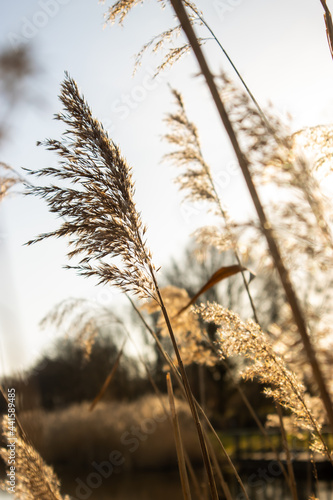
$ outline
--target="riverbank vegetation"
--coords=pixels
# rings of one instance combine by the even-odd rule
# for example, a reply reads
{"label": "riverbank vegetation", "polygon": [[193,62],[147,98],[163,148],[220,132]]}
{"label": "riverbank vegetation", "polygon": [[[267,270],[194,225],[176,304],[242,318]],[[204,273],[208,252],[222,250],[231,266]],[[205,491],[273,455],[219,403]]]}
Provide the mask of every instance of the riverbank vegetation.
{"label": "riverbank vegetation", "polygon": [[[232,450],[216,430],[257,427],[271,452],[293,500],[301,499],[294,468],[292,438],[306,436],[308,462],[316,478],[316,461],[333,467],[330,434],[333,430],[332,333],[333,206],[321,187],[332,174],[332,129],[326,125],[293,132],[273,111],[260,106],[238,72],[233,78],[222,71],[213,75],[202,49],[206,37],[194,33],[207,31],[225,52],[194,3],[171,0],[177,24],[154,39],[139,52],[137,63],[150,47],[155,51],[171,43],[156,72],[176,63],[185,53],[193,51],[233,150],[256,211],[238,221],[225,209],[222,189],[202,150],[198,126],[191,120],[186,107],[186,96],[171,88],[172,111],[165,116],[168,132],[164,138],[171,150],[163,159],[178,168],[176,180],[185,202],[206,209],[208,223],[193,234],[194,248],[185,266],[175,263],[162,279],[151,254],[144,220],[135,203],[135,165],[131,167],[100,121],[95,118],[76,81],[67,72],[60,90],[61,111],[56,117],[64,131],[60,139],[48,139],[38,144],[58,157],[55,166],[27,172],[26,193],[43,199],[51,212],[60,217],[58,227],[29,240],[28,246],[50,238],[65,238],[68,243],[68,268],[83,277],[96,279],[99,284],[117,287],[128,297],[130,312],[125,319],[104,307],[84,301],[64,301],[42,321],[45,328],[54,328],[65,333],[54,354],[44,358],[26,377],[26,387],[39,398],[40,411],[27,406],[18,419],[17,471],[17,498],[62,499],[57,478],[47,463],[89,461],[100,469],[114,467],[166,466],[177,459],[183,498],[250,498],[250,491]],[[123,23],[129,11],[141,2],[121,0],[109,7],[107,23]],[[128,342],[138,347],[134,329],[149,347],[149,354],[130,357],[123,350]],[[4,166],[3,194],[18,180],[9,166]],[[330,47],[332,38],[331,19],[326,2],[322,2]],[[231,493],[224,471],[234,476],[239,492],[236,497]],[[193,465],[200,462],[205,470],[205,480],[198,481]],[[282,449],[277,449],[270,430],[277,429],[282,438]],[[184,32],[187,40],[175,46],[174,36]],[[10,452],[3,447],[2,456],[6,462]],[[10,442],[9,430],[4,437]]]}

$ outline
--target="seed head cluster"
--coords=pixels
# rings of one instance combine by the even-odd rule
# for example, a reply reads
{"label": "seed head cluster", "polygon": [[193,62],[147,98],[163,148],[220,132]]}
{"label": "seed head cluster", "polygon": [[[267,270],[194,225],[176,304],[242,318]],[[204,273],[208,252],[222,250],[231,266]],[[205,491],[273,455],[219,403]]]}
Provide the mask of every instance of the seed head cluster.
{"label": "seed head cluster", "polygon": [[[310,431],[313,440],[312,445],[314,449],[326,455],[331,460],[330,454],[321,435],[321,425],[316,419],[311,409],[311,399],[306,393],[305,388],[294,373],[290,371],[281,357],[276,354],[266,335],[253,320],[242,321],[238,314],[215,303],[208,303],[207,306],[203,304],[195,309],[196,313],[205,321],[212,322],[218,326],[216,344],[222,358],[237,356],[241,356],[247,360],[246,366],[241,375],[247,380],[256,379],[265,386],[264,393],[290,412],[297,427]],[[315,401],[317,407],[318,413],[323,412],[322,403],[317,397]]]}
{"label": "seed head cluster", "polygon": [[[15,490],[14,497],[19,500],[25,499],[26,500],[70,500],[70,496],[63,497],[60,492],[60,483],[52,468],[45,463],[42,458],[32,445],[28,443],[26,439],[19,435],[15,441]],[[2,423],[4,431],[5,442],[9,444],[13,442],[8,430],[8,417],[5,416]],[[6,464],[10,454],[10,448],[1,448],[0,454]],[[7,489],[5,483],[2,484],[3,489]]]}
{"label": "seed head cluster", "polygon": [[66,75],[60,97],[65,109],[63,113],[56,115],[56,119],[66,124],[67,128],[61,141],[49,139],[41,143],[48,149],[57,153],[59,158],[58,166],[28,172],[36,177],[51,177],[65,182],[64,186],[55,185],[28,187],[28,192],[45,199],[51,211],[62,217],[63,221],[58,229],[41,235],[27,244],[31,244],[52,237],[68,237],[70,248],[68,258],[80,257],[78,264],[72,267],[85,276],[97,276],[100,283],[113,283],[125,291],[129,291],[141,297],[154,297],[154,288],[151,276],[153,269],[150,253],[144,240],[145,229],[133,200],[134,190],[130,167],[99,121],[95,119],[73,79]]}
{"label": "seed head cluster", "polygon": [[[191,48],[189,43],[183,42],[177,46],[175,42],[177,38],[181,35],[182,31],[181,25],[179,23],[155,36],[145,44],[137,54],[135,60],[134,73],[141,64],[143,56],[149,49],[154,53],[160,52],[164,50],[166,46],[169,46],[166,52],[156,70],[155,76],[165,69],[173,65],[186,54],[190,52]],[[144,4],[144,0],[119,0],[111,6],[105,16],[106,23],[113,24],[117,22],[122,26],[125,19],[130,12],[135,6]],[[192,24],[197,24],[202,25],[202,14],[193,2],[186,0],[183,2],[190,20]],[[165,0],[158,0],[163,10],[167,3]],[[203,45],[206,40],[198,36],[198,42]]]}

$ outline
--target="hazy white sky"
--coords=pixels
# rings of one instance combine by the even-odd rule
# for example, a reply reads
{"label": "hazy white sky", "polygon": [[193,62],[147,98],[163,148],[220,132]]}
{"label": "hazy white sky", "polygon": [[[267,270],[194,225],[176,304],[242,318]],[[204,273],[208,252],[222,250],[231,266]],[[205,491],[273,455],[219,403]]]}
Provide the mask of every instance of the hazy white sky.
{"label": "hazy white sky", "polygon": [[[33,169],[54,163],[54,156],[34,144],[46,137],[58,138],[63,128],[52,120],[52,115],[61,109],[57,97],[65,69],[77,82],[96,115],[104,124],[132,166],[137,188],[136,200],[143,219],[149,227],[148,240],[157,265],[166,265],[171,257],[177,257],[192,231],[205,222],[203,207],[180,206],[181,197],[172,181],[175,169],[159,161],[168,148],[160,139],[165,129],[162,117],[173,108],[168,83],[182,92],[191,117],[198,124],[205,153],[215,172],[226,171],[229,180],[222,185],[222,198],[238,213],[247,208],[242,181],[233,172],[234,160],[202,80],[194,77],[198,69],[192,56],[188,56],[153,82],[152,76],[161,56],[147,56],[135,78],[131,78],[134,55],[146,41],[173,23],[171,6],[163,11],[155,0],[148,1],[133,10],[122,28],[115,26],[103,29],[103,14],[110,2],[103,5],[96,0],[18,0],[14,2],[1,2],[0,48],[13,44],[31,43],[40,71],[31,90],[35,101],[20,108],[12,118],[10,140],[2,147],[0,159],[17,168],[24,167]],[[196,2],[262,106],[271,101],[278,114],[292,113],[294,129],[332,121],[333,95],[333,64],[327,45],[322,8],[319,0],[208,0]],[[95,287],[93,281],[86,280],[61,267],[66,263],[66,241],[49,241],[29,248],[22,246],[27,240],[58,225],[41,200],[19,197],[10,197],[0,206],[1,262],[1,370],[19,369],[27,365],[50,340],[46,332],[39,331],[38,322],[58,301],[71,296],[84,296],[114,306],[118,304],[120,293],[109,288]],[[212,40],[205,46],[213,71],[226,70],[233,76],[229,65]],[[329,8],[333,9],[333,2],[328,1]]]}

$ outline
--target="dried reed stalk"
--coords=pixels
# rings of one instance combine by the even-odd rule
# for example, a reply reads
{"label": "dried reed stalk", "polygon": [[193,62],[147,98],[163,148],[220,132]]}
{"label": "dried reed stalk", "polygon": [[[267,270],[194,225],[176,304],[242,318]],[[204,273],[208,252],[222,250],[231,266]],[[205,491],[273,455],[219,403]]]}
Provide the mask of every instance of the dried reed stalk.
{"label": "dried reed stalk", "polygon": [[[23,428],[16,412],[15,419],[16,428],[15,445],[15,486],[14,491],[7,488],[5,482],[1,483],[1,488],[14,495],[17,500],[70,500],[69,496],[63,497],[60,492],[60,482],[52,467],[47,465],[39,454],[34,448]],[[6,444],[13,444],[13,433],[8,424],[8,417],[6,414],[2,420],[3,436]],[[11,457],[9,447],[7,447],[0,449],[0,455],[6,464]],[[0,393],[8,407],[8,400],[4,389],[0,385]]]}
{"label": "dried reed stalk", "polygon": [[326,0],[320,0],[325,12],[324,17],[326,28],[326,33],[329,47],[332,58],[333,58],[333,26],[331,13],[327,5]]}
{"label": "dried reed stalk", "polygon": [[198,9],[194,9],[193,4],[187,6],[194,11],[197,17],[206,28],[209,32],[225,56],[232,67],[243,86],[257,109],[268,129],[270,129],[270,125],[266,117],[264,112],[257,101],[255,97],[249,88],[236,66],[223,46],[213,31],[204,18],[202,13]]}
{"label": "dried reed stalk", "polygon": [[237,137],[228,116],[211,72],[196,37],[194,30],[181,0],[170,0],[173,7],[192,48],[210,91],[213,99],[230,140],[257,212],[260,222],[262,230],[265,236],[272,257],[279,275],[288,301],[292,310],[295,322],[297,326],[310,364],[312,368],[314,378],[317,384],[322,400],[324,404],[330,426],[333,431],[333,407],[322,372],[319,365],[314,348],[310,339],[302,310],[297,296],[290,280],[288,271],[284,264],[277,242],[270,223],[267,218],[251,176],[248,160],[241,150]]}
{"label": "dried reed stalk", "polygon": [[235,257],[242,276],[244,286],[252,309],[254,320],[259,323],[258,315],[255,306],[244,271],[245,271],[237,248],[237,244],[231,230],[226,211],[223,207],[220,197],[217,191],[210,167],[205,160],[202,151],[198,132],[194,123],[190,121],[187,115],[182,97],[180,93],[173,89],[172,92],[175,98],[177,105],[179,111],[175,114],[169,114],[166,120],[170,127],[172,132],[164,137],[169,143],[176,146],[178,149],[168,154],[163,158],[172,160],[176,165],[185,167],[185,171],[175,179],[181,190],[186,191],[185,199],[192,201],[204,201],[209,203],[214,214],[222,218],[225,224],[226,234],[219,235],[224,244],[231,247]]}
{"label": "dried reed stalk", "polygon": [[[177,368],[169,355],[164,349],[158,337],[152,328],[148,324],[140,311],[131,298],[127,295],[129,301],[144,325],[154,338],[157,346],[164,359],[169,366],[176,379],[185,399],[187,399],[183,381]],[[245,499],[250,500],[245,487],[239,475],[235,466],[225,448],[221,440],[202,407],[194,397],[194,399],[197,409],[215,438],[233,473],[242,490]],[[209,447],[212,458],[215,453],[213,447]],[[206,441],[208,444],[209,438],[204,427],[203,428],[206,437]],[[224,491],[226,498],[229,498],[227,487]],[[218,464],[216,457],[211,459],[215,465]],[[224,476],[220,470],[218,474],[219,478]],[[222,480],[221,485],[223,489],[224,480]]]}
{"label": "dried reed stalk", "polygon": [[288,369],[283,359],[275,353],[267,338],[258,325],[251,320],[244,322],[240,319],[239,315],[215,303],[210,303],[203,305],[195,309],[204,321],[212,321],[218,326],[216,343],[220,349],[221,357],[241,356],[246,358],[252,362],[243,370],[242,377],[246,379],[257,379],[263,384],[267,384],[264,393],[289,411],[293,417],[296,425],[311,432],[313,441],[312,447],[327,457],[333,466],[333,460],[321,432],[321,426],[315,417],[308,403],[304,386],[298,379],[296,375]]}
{"label": "dried reed stalk", "polygon": [[173,430],[175,441],[178,460],[179,470],[181,482],[182,484],[183,496],[185,500],[191,500],[191,495],[187,473],[182,441],[178,418],[176,410],[170,372],[168,372],[166,376],[168,394],[169,398],[169,402],[171,413]]}
{"label": "dried reed stalk", "polygon": [[81,257],[79,263],[72,267],[84,276],[97,276],[100,283],[111,283],[125,292],[131,292],[142,298],[154,299],[159,305],[166,322],[179,367],[187,398],[196,427],[206,471],[208,476],[212,498],[218,500],[214,477],[201,424],[188,379],[164,303],[157,282],[151,255],[145,240],[146,229],[137,210],[133,199],[134,189],[130,168],[120,153],[119,149],[110,138],[99,121],[94,118],[88,105],[80,94],[75,81],[66,74],[60,97],[65,109],[65,113],[57,114],[55,118],[65,123],[68,128],[61,141],[48,139],[44,143],[48,150],[55,151],[61,157],[58,167],[43,168],[34,172],[28,170],[29,174],[39,177],[51,177],[71,183],[71,187],[55,185],[45,186],[28,186],[28,193],[38,196],[46,200],[50,210],[65,219],[59,228],[51,232],[42,234],[27,243],[31,244],[52,237],[69,237],[70,250],[68,254],[68,258]]}
{"label": "dried reed stalk", "polygon": [[[154,391],[160,402],[165,414],[167,417],[172,428],[172,422],[170,414],[165,405],[160,391],[157,386],[145,361],[141,355],[130,333],[125,326],[121,320],[117,320],[124,326],[127,336],[135,348],[137,352],[138,357],[144,368],[146,372],[148,379],[153,387]],[[188,469],[198,500],[201,500],[201,493],[200,486],[188,455],[186,452],[186,448],[183,451],[187,469]]]}
{"label": "dried reed stalk", "polygon": [[298,500],[297,488],[296,483],[293,466],[292,465],[290,450],[288,444],[287,436],[284,425],[283,421],[283,417],[281,407],[277,404],[275,405],[277,413],[279,420],[282,439],[284,450],[285,448],[287,466],[290,480],[290,484],[293,500]]}

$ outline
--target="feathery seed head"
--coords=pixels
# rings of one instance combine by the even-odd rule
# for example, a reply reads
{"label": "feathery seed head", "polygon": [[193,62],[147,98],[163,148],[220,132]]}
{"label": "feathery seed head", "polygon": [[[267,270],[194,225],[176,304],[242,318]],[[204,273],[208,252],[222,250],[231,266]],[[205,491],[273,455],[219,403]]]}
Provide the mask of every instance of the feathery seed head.
{"label": "feathery seed head", "polygon": [[8,194],[12,187],[24,182],[22,177],[9,165],[3,162],[0,162],[0,203]]}
{"label": "feathery seed head", "polygon": [[222,357],[241,356],[247,360],[247,365],[241,375],[247,380],[255,378],[265,385],[264,393],[275,400],[279,404],[290,411],[296,425],[311,432],[316,450],[324,454],[330,454],[321,438],[320,430],[321,426],[315,415],[323,414],[322,402],[317,398],[313,399],[306,393],[303,385],[298,379],[295,373],[290,371],[281,357],[276,354],[267,337],[258,325],[252,320],[242,321],[239,315],[215,303],[208,303],[195,308],[196,314],[206,321],[213,322],[218,326],[216,345]]}
{"label": "feathery seed head", "polygon": [[[163,49],[167,45],[173,43],[175,39],[181,35],[182,31],[181,24],[175,26],[170,28],[155,36],[143,46],[136,56],[134,73],[141,64],[142,58],[148,49],[155,53]],[[132,9],[136,6],[144,3],[144,0],[117,0],[108,10],[105,16],[106,23],[115,24],[117,21],[122,26],[126,17]],[[190,44],[186,42],[179,46],[169,48],[161,63],[156,70],[155,76],[166,68],[171,66],[177,62],[180,58],[191,50]],[[185,0],[184,4],[188,11],[188,15],[191,23],[203,24],[202,19],[202,14],[193,2]],[[158,0],[163,10],[166,5],[166,0]],[[197,41],[201,44],[205,43],[205,39],[199,37]]]}
{"label": "feathery seed head", "polygon": [[[49,177],[70,182],[70,187],[55,185],[30,187],[27,192],[45,199],[51,211],[64,218],[60,228],[49,233],[42,234],[29,244],[51,237],[68,236],[70,245],[69,258],[81,256],[79,264],[72,267],[85,276],[97,276],[100,283],[113,283],[124,291],[130,291],[142,297],[154,297],[154,287],[151,274],[153,270],[150,253],[144,241],[145,228],[133,200],[134,191],[131,170],[117,147],[99,122],[93,117],[89,107],[81,95],[75,82],[66,74],[60,98],[66,110],[55,117],[67,125],[67,130],[60,141],[48,139],[43,144],[48,149],[56,152],[60,159],[58,166],[45,168],[29,173],[38,177]],[[122,265],[114,264],[111,259],[121,260]]]}
{"label": "feathery seed head", "polygon": [[[47,466],[39,454],[32,445],[27,442],[23,437],[19,436],[15,442],[15,491],[14,496],[19,500],[24,498],[26,500],[70,500],[69,496],[63,497],[60,492],[60,483],[51,466]],[[8,423],[8,417],[4,416],[3,421],[4,437],[6,443],[11,444],[13,439],[10,433]],[[10,457],[10,450],[8,447],[0,449],[0,454],[6,464]]]}

